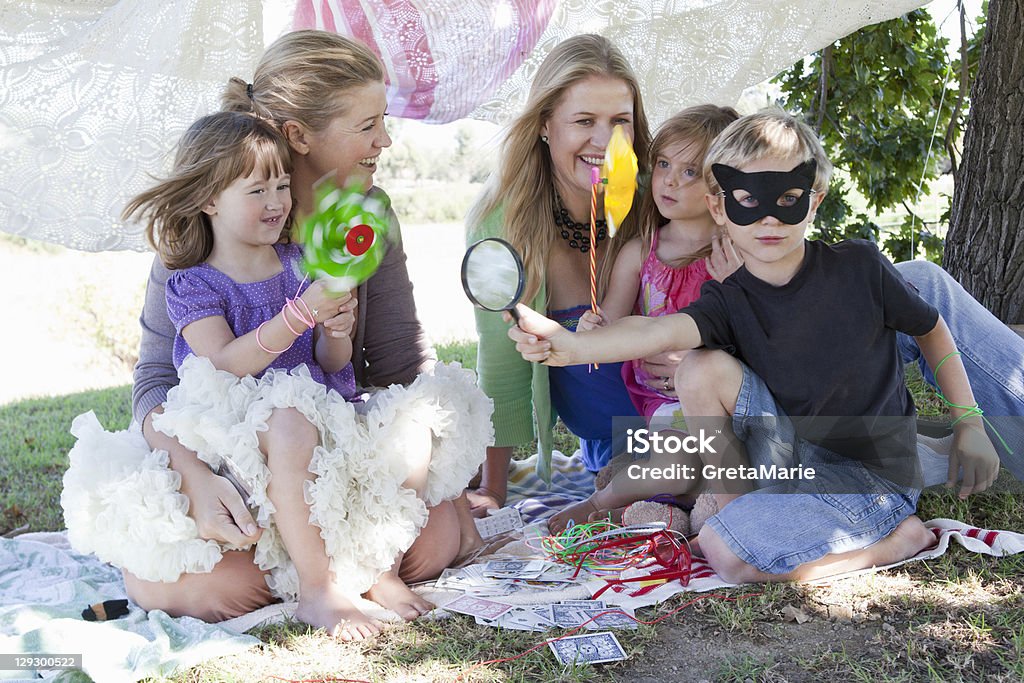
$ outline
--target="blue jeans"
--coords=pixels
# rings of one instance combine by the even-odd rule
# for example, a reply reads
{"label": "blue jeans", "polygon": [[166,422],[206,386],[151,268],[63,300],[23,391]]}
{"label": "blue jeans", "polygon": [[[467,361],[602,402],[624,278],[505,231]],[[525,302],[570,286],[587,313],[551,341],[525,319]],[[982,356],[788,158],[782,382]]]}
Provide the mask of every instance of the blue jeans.
{"label": "blue jeans", "polygon": [[[1024,480],[1024,341],[966,292],[961,285],[940,267],[925,261],[911,261],[895,264],[901,275],[918,289],[923,299],[937,308],[950,330],[965,367],[975,399],[992,425],[986,427],[1004,466],[1018,479]],[[932,386],[936,386],[935,380],[914,338],[900,333],[897,343],[905,363],[917,362],[925,378]],[[925,481],[945,481],[945,472],[929,471],[941,467],[942,461],[934,460],[930,463],[922,460]],[[1012,452],[1007,450],[993,432],[993,425]]]}
{"label": "blue jeans", "polygon": [[750,465],[788,467],[798,464],[815,469],[814,478],[785,482],[759,481],[760,488],[733,500],[706,522],[738,558],[763,572],[781,575],[827,555],[860,550],[890,535],[901,522],[914,513],[920,490],[896,485],[858,462],[842,457],[798,437],[791,421],[782,411],[764,381],[743,364],[743,378],[732,421],[733,431],[745,446]]}

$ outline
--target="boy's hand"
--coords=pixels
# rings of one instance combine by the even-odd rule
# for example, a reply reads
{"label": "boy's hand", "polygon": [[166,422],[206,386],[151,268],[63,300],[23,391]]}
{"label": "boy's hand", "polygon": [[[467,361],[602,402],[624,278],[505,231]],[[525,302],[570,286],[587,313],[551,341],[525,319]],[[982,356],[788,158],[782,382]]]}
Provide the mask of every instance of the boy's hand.
{"label": "boy's hand", "polygon": [[982,424],[965,422],[954,427],[954,435],[949,461],[948,477],[946,486],[951,489],[955,486],[961,467],[963,471],[963,476],[958,497],[963,500],[973,493],[981,492],[993,484],[998,475],[1000,464],[997,453]]}
{"label": "boy's hand", "polygon": [[[563,366],[573,364],[572,348],[575,341],[575,336],[556,322],[539,314],[523,304],[517,304],[516,309],[519,315],[519,323],[509,329],[508,335],[516,344],[516,349],[525,360],[542,363],[553,366]],[[512,321],[511,315],[506,312],[504,317],[508,322]]]}

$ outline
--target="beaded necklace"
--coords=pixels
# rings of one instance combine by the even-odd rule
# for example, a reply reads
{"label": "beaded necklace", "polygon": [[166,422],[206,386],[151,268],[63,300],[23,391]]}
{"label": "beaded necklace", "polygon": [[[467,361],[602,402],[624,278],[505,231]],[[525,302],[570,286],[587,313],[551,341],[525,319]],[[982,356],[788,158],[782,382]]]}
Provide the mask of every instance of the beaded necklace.
{"label": "beaded necklace", "polygon": [[[579,223],[573,220],[564,206],[560,197],[556,190],[553,210],[555,222],[560,231],[561,237],[567,242],[569,246],[586,254],[591,249],[590,227],[589,223]],[[596,220],[597,239],[599,245],[607,236],[607,229],[606,222],[604,218]]]}

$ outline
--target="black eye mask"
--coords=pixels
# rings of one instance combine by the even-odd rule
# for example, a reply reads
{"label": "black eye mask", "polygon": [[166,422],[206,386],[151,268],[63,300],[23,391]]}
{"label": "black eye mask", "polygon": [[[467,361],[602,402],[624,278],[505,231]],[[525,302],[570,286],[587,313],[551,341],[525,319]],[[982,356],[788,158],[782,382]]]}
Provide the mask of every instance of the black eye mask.
{"label": "black eye mask", "polygon": [[[742,226],[749,225],[769,215],[788,225],[798,224],[807,217],[816,171],[816,160],[809,159],[787,172],[772,171],[747,173],[723,164],[712,164],[713,175],[724,191],[726,214],[733,223]],[[737,189],[747,192],[756,200],[757,206],[743,207],[733,194]],[[788,192],[795,189],[804,190],[798,200],[791,206],[781,206],[778,201]]]}

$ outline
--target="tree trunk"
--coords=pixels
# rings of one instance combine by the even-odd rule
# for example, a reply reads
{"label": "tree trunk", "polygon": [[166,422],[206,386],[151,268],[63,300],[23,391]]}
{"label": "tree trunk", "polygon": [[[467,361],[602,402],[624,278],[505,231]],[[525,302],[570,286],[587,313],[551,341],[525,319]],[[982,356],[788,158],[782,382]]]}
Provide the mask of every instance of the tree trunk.
{"label": "tree trunk", "polygon": [[971,92],[970,113],[964,140],[964,155],[956,175],[950,227],[944,250],[944,266],[976,298],[1005,323],[1024,323],[1024,85],[1024,2],[1020,0],[990,0],[980,64]]}

